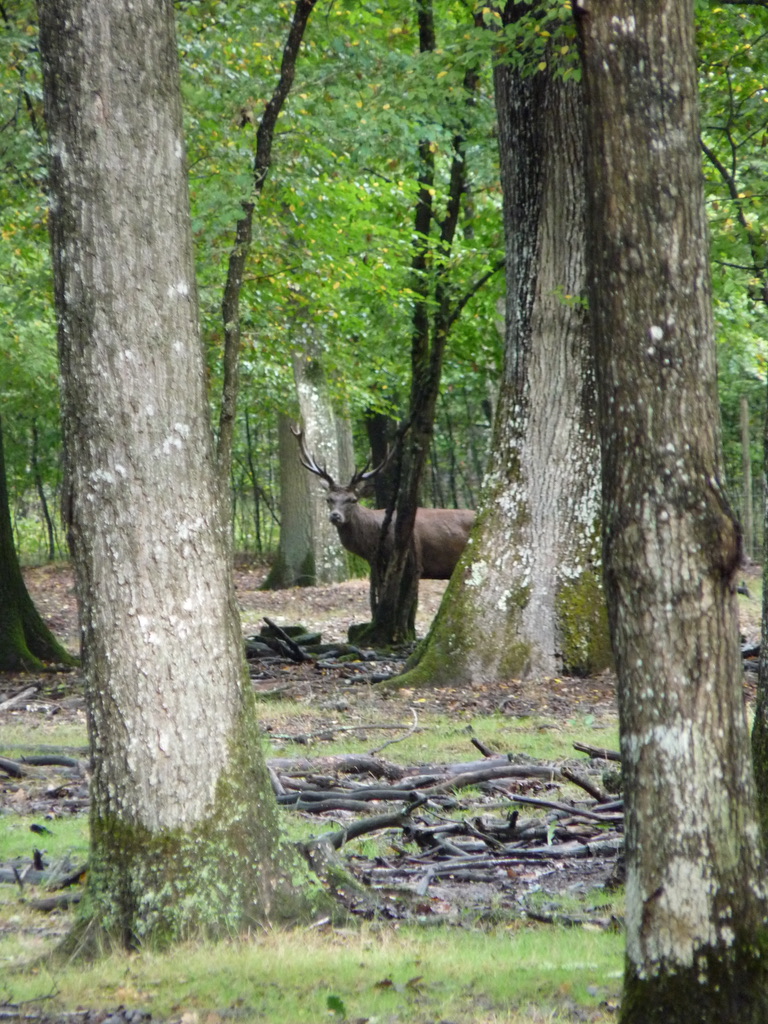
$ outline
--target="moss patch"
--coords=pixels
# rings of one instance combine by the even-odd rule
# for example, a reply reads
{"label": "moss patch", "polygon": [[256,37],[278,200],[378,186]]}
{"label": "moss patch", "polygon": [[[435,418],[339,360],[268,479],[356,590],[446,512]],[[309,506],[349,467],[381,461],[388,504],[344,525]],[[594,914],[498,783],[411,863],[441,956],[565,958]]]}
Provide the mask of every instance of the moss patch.
{"label": "moss patch", "polygon": [[321,900],[321,889],[295,851],[282,838],[275,801],[261,750],[253,697],[249,694],[245,699],[240,723],[231,744],[228,766],[218,782],[213,808],[207,817],[188,828],[152,830],[115,816],[100,816],[94,799],[91,820],[91,855],[84,916],[87,922],[98,922],[98,932],[128,948],[149,943],[161,947],[193,936],[219,937],[236,934],[256,924],[293,922],[312,918]]}
{"label": "moss patch", "polygon": [[607,611],[603,589],[598,575],[586,570],[577,580],[562,584],[556,599],[556,611],[560,633],[560,646],[565,673],[583,676],[597,673],[613,666]]}
{"label": "moss patch", "polygon": [[742,1024],[764,1024],[768,1017],[768,936],[764,932],[755,938],[744,938],[728,946],[704,947],[697,953],[694,964],[689,967],[674,966],[663,967],[653,976],[638,978],[629,962],[626,969],[620,1024],[702,1024],[722,1024],[733,1021]]}

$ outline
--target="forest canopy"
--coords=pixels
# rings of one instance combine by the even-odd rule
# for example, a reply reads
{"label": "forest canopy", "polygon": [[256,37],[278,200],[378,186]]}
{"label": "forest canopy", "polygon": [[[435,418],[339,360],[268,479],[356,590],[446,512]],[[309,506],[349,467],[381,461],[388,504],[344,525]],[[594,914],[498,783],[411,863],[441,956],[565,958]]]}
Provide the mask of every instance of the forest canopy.
{"label": "forest canopy", "polygon": [[[390,4],[347,2],[317,5],[306,30],[292,89],[277,123],[270,174],[257,205],[253,242],[241,293],[242,381],[232,466],[237,548],[263,553],[274,549],[278,534],[277,414],[297,412],[292,356],[302,351],[309,327],[337,406],[353,419],[358,464],[368,457],[363,415],[376,411],[401,416],[408,393],[410,328],[414,297],[410,262],[414,244],[413,209],[418,187],[419,144],[425,141],[435,158],[434,207],[439,217],[447,201],[453,137],[460,122],[466,136],[467,188],[462,219],[449,255],[452,288],[460,299],[503,258],[501,197],[491,75],[494,53],[510,60],[549,61],[562,75],[578,75],[568,5],[554,3],[524,38],[511,37],[500,47],[494,10],[445,1],[435,6],[437,46],[420,53],[413,5],[402,0]],[[0,10],[0,162],[0,385],[9,490],[17,545],[26,559],[64,553],[66,546],[56,517],[61,484],[57,375],[47,219],[44,120],[35,4],[26,0]],[[697,5],[703,167],[706,180],[727,476],[733,502],[742,507],[742,398],[749,402],[750,455],[755,479],[761,471],[760,430],[764,400],[767,270],[764,142],[768,125],[764,40],[768,15],[761,7],[701,3]],[[176,5],[200,308],[213,407],[220,401],[223,334],[221,302],[234,226],[252,189],[256,131],[276,78],[293,5],[210,0]],[[475,506],[485,465],[502,352],[499,324],[504,275],[496,273],[469,297],[448,341],[424,503]],[[470,65],[480,69],[469,122],[465,118],[464,73]]]}

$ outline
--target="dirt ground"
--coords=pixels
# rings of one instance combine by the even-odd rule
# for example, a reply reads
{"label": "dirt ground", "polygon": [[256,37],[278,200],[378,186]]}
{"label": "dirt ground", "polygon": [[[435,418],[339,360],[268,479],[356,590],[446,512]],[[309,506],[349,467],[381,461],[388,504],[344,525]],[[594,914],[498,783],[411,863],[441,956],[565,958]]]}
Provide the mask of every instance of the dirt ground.
{"label": "dirt ground", "polygon": [[[273,591],[258,590],[267,573],[266,566],[240,565],[235,572],[236,592],[242,615],[244,637],[258,634],[266,616],[281,626],[301,624],[313,631],[320,631],[324,642],[346,641],[348,625],[369,620],[368,579],[353,580],[334,585]],[[597,677],[551,679],[542,687],[542,680],[502,680],[495,684],[459,690],[450,688],[420,692],[420,706],[432,710],[476,709],[478,713],[494,711],[502,705],[508,714],[537,714],[568,718],[575,714],[610,714],[616,712],[614,678],[609,672]],[[57,636],[75,653],[79,650],[77,610],[72,573],[68,566],[52,565],[24,570],[27,587],[41,614]],[[446,581],[424,580],[420,586],[417,632],[421,638],[425,635],[441,601]],[[413,698],[413,692],[378,697],[366,688],[365,699],[378,703],[386,700],[391,712],[392,702],[409,704]],[[15,692],[13,677],[0,673],[0,700],[4,692]],[[331,672],[323,672],[323,689],[333,690],[341,681]],[[42,686],[49,692],[54,680],[41,679]],[[58,679],[59,688],[66,684],[66,676]],[[348,678],[348,671],[342,669],[341,682]]]}
{"label": "dirt ground", "polygon": [[[258,589],[268,573],[265,565],[239,564],[235,574],[236,595],[242,612],[243,633],[246,637],[258,634],[266,615],[280,626],[301,624],[313,631],[321,631],[324,642],[346,641],[348,625],[369,620],[368,579],[352,580],[336,585],[268,591]],[[539,714],[567,719],[575,714],[616,714],[615,679],[611,672],[596,677],[517,680],[505,680],[475,688],[431,690],[420,693],[433,710],[476,709],[479,714],[503,707],[508,714]],[[44,619],[69,649],[76,653],[79,647],[77,609],[71,568],[57,564],[24,570],[28,589]],[[760,568],[756,566],[745,569],[741,577],[751,594],[740,598],[741,632],[746,643],[758,643],[760,636]],[[441,601],[446,585],[445,581],[426,580],[421,582],[417,627],[418,636],[424,637]],[[15,692],[16,681],[8,674],[0,674],[0,693]],[[748,671],[745,675],[745,697],[749,702],[754,698],[755,674]],[[409,703],[414,695],[407,691],[381,700]],[[336,688],[340,680],[331,672],[323,672],[326,688]],[[41,680],[44,687],[50,691],[53,680]],[[367,699],[376,700],[367,688]],[[57,680],[62,688],[65,678]],[[344,670],[341,681],[349,676]]]}
{"label": "dirt ground", "polygon": [[[338,706],[340,700],[354,714],[409,715],[409,709],[465,715],[491,713],[501,710],[509,716],[538,715],[565,721],[578,715],[609,716],[617,715],[615,677],[609,672],[586,678],[565,677],[502,680],[482,686],[382,693],[369,685],[356,687],[353,683],[366,680],[356,669],[343,665],[318,671],[309,666],[281,667],[279,673],[281,686],[290,679],[299,714],[302,701]],[[334,585],[273,591],[259,590],[268,568],[254,564],[238,564],[235,575],[236,594],[241,609],[244,637],[257,635],[267,617],[280,626],[301,624],[311,631],[320,631],[324,642],[345,642],[350,624],[369,620],[368,581],[362,578]],[[68,566],[58,564],[26,569],[25,577],[32,599],[53,631],[75,654],[79,648],[79,629],[72,571]],[[58,713],[65,716],[82,704],[82,684],[77,673],[31,676],[0,673],[0,701],[28,686],[38,686],[38,694],[60,701]],[[742,638],[751,644],[760,641],[760,567],[753,567],[742,574],[751,596],[739,598]],[[438,608],[447,583],[427,579],[421,583],[417,630],[424,637]],[[256,690],[273,690],[276,672],[253,673]],[[754,700],[756,673],[747,671],[744,678],[745,700]]]}

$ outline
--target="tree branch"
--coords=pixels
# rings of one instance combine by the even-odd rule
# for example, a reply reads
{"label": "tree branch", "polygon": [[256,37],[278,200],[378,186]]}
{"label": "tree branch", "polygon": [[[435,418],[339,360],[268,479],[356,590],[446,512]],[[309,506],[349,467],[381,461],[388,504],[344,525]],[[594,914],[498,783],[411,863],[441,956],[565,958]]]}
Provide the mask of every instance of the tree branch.
{"label": "tree branch", "polygon": [[501,258],[465,292],[463,296],[458,300],[449,316],[448,325],[450,328],[458,318],[468,302],[498,271],[504,268],[506,262],[505,258]]}
{"label": "tree branch", "polygon": [[230,476],[234,424],[239,383],[239,369],[241,338],[239,302],[245,267],[252,239],[252,225],[256,199],[263,189],[272,161],[272,147],[276,122],[294,81],[297,58],[307,23],[317,0],[297,0],[283,51],[278,82],[263,112],[256,136],[256,148],[253,167],[253,189],[250,197],[242,203],[244,215],[237,223],[234,244],[231,250],[222,306],[225,339],[224,346],[222,400],[219,422],[217,456],[222,495],[226,494]]}

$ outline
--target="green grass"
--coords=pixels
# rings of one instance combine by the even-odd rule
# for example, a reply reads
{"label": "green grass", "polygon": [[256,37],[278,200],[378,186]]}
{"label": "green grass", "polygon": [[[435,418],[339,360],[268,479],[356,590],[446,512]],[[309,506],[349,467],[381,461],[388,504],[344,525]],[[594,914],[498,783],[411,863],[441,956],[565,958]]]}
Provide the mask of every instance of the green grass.
{"label": "green grass", "polygon": [[[191,944],[163,955],[148,950],[132,955],[118,951],[90,964],[63,964],[48,957],[73,922],[75,910],[43,914],[32,909],[29,900],[45,895],[40,887],[0,886],[0,1001],[40,1004],[49,1015],[82,1007],[107,1010],[121,1005],[148,1010],[158,1019],[184,1020],[185,1024],[217,1024],[234,1014],[242,1024],[313,1024],[325,1020],[366,1020],[373,1024],[424,1024],[440,1020],[466,1024],[548,1024],[584,1019],[607,1024],[615,1016],[600,1003],[615,1004],[621,983],[623,936],[586,927],[567,928],[517,919],[512,923],[478,926],[478,913],[463,911],[459,927],[434,914],[425,918],[432,924],[361,924],[359,928],[259,932],[244,940],[209,945]],[[579,757],[571,746],[574,739],[608,747],[617,745],[615,724],[585,715],[566,722],[540,718],[465,715],[460,718],[425,712],[419,714],[424,730],[386,748],[380,756],[404,764],[481,760],[470,740],[472,734],[497,751],[554,761]],[[29,855],[36,846],[52,861],[67,855],[76,862],[87,856],[88,822],[84,814],[47,821],[33,815],[5,814],[0,820],[0,861]],[[12,757],[51,746],[80,752],[87,742],[85,725],[49,720],[5,727],[0,734],[0,752]],[[399,734],[371,730],[364,739],[357,733],[338,733],[336,739],[310,745],[265,742],[269,755],[314,757],[325,754],[368,751]],[[351,719],[338,712],[272,701],[263,703],[263,717],[279,732],[303,732]],[[596,918],[621,911],[620,898],[595,891],[581,895],[533,896],[530,903],[544,912],[578,915],[586,909]],[[286,811],[283,820],[291,840],[331,830],[336,826]],[[371,856],[389,851],[385,834],[353,842],[346,851]],[[45,782],[31,778],[18,783],[30,793]],[[29,831],[33,823],[44,824],[52,833],[40,835]]]}
{"label": "green grass", "polygon": [[[533,716],[512,718],[504,715],[471,716],[459,721],[446,715],[420,713],[418,731],[399,742],[387,746],[379,756],[399,764],[441,763],[481,760],[482,756],[470,742],[473,735],[499,754],[520,754],[537,759],[556,761],[582,757],[572,747],[574,740],[598,746],[618,749],[618,727],[615,720],[600,721],[586,715],[560,722]],[[306,757],[352,753],[372,750],[402,735],[394,730],[371,730],[363,735],[359,732],[337,732],[332,740],[314,738],[308,743],[277,741],[265,736],[265,751],[269,757]],[[338,724],[358,724],[346,721],[342,713],[301,706],[299,723],[296,705],[289,701],[273,702],[262,702],[260,718],[271,726],[274,733],[286,735],[308,734]],[[393,716],[391,722],[403,720],[404,734],[411,726],[402,713]]]}
{"label": "green grass", "polygon": [[[83,814],[50,821],[39,816],[6,814],[0,820],[0,862],[12,861],[18,858],[31,858],[35,848],[42,852],[48,869],[54,874],[58,865],[84,864],[87,860],[89,839],[87,816]],[[69,912],[57,912],[52,915],[45,915],[31,908],[28,901],[48,895],[44,887],[25,884],[0,884],[0,976],[3,972],[2,965],[28,961],[49,951],[51,945],[69,928],[72,918]],[[42,825],[49,829],[49,833],[37,834],[30,830],[31,824]],[[4,995],[0,985],[0,1001]]]}
{"label": "green grass", "polygon": [[622,968],[623,940],[619,935],[582,929],[522,926],[483,931],[454,928],[429,929],[363,926],[359,929],[264,933],[244,942],[185,947],[167,955],[144,952],[136,955],[114,954],[86,967],[59,969],[43,965],[5,979],[10,1002],[44,999],[47,1014],[55,1008],[131,1006],[147,1009],[160,1018],[237,1012],[239,1022],[268,1021],[272,1024],[308,1024],[333,1019],[420,1023],[437,1020],[499,1022],[570,1019],[551,1015],[574,1006],[591,1007],[617,996]]}
{"label": "green grass", "polygon": [[86,757],[88,746],[87,728],[83,712],[82,722],[69,721],[62,723],[53,717],[33,722],[27,720],[20,724],[4,724],[0,730],[0,755],[13,759],[19,759],[23,754],[28,755],[51,752],[45,748],[55,747],[56,751],[74,757]]}
{"label": "green grass", "polygon": [[[29,857],[35,847],[44,852],[48,861],[58,860],[66,856],[73,860],[83,861],[87,858],[88,848],[88,820],[85,814],[68,817],[64,817],[51,821],[37,815],[3,815],[0,831],[0,862],[22,857]],[[41,825],[50,830],[47,834],[36,834],[29,829],[32,824]]]}

